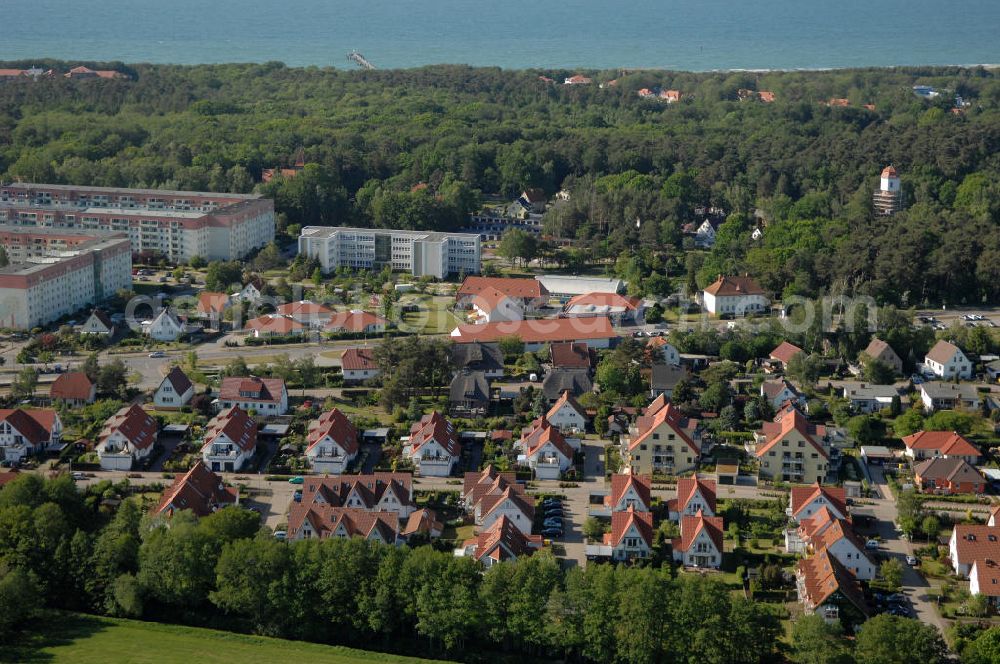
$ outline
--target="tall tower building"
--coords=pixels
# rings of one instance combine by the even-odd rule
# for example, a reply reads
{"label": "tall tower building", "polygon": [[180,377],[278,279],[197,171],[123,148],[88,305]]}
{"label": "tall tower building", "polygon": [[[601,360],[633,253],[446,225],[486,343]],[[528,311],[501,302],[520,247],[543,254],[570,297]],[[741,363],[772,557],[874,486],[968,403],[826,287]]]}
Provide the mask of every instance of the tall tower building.
{"label": "tall tower building", "polygon": [[896,171],[893,166],[887,166],[881,173],[879,189],[873,194],[873,205],[877,214],[885,216],[891,215],[902,209],[902,194],[900,180]]}

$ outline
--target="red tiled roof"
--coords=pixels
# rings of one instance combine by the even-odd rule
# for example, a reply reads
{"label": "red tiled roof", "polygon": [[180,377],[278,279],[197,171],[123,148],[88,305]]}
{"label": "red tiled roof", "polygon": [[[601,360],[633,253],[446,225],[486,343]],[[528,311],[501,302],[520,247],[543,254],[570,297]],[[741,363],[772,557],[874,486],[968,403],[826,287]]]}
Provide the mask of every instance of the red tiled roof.
{"label": "red tiled roof", "polygon": [[425,508],[412,512],[409,516],[406,524],[401,533],[404,537],[409,537],[418,533],[430,535],[434,530],[439,532],[443,530],[443,524],[439,521],[436,513],[432,510]]}
{"label": "red tiled roof", "polygon": [[677,480],[677,498],[678,512],[683,512],[692,498],[693,498],[697,489],[714,515],[716,512],[716,498],[717,492],[716,481],[699,478],[696,473],[695,477],[687,478],[681,478]]}
{"label": "red tiled roof", "polygon": [[301,323],[287,316],[283,316],[263,315],[263,316],[248,320],[245,325],[245,329],[254,330],[267,333],[283,335],[298,331],[304,330],[305,326]]}
{"label": "red tiled roof", "polygon": [[978,560],[991,560],[1000,563],[1000,527],[984,525],[964,524],[957,524],[954,529],[953,536],[956,541],[957,561],[953,561],[960,565],[966,565]]}
{"label": "red tiled roof", "polygon": [[104,311],[99,309],[93,310],[91,315],[97,318],[105,328],[109,329],[109,330],[113,329],[114,325],[112,321]]}
{"label": "red tiled roof", "polygon": [[349,312],[337,312],[332,315],[330,322],[323,328],[327,331],[342,331],[358,333],[363,331],[368,327],[375,325],[380,325],[384,326],[388,325],[388,321],[380,316],[364,311],[351,311]]}
{"label": "red tiled roof", "polygon": [[518,529],[510,519],[505,516],[501,516],[488,527],[484,529],[475,537],[464,542],[463,548],[476,547],[473,556],[477,561],[488,557],[498,562],[517,558],[531,553],[532,549],[537,548],[541,544],[539,536],[526,536]]}
{"label": "red tiled roof", "polygon": [[804,507],[821,495],[841,514],[846,516],[847,512],[846,503],[846,490],[842,487],[822,486],[818,484],[806,486],[793,486],[791,490],[790,505],[793,516],[797,516]]}
{"label": "red tiled roof", "polygon": [[953,431],[921,431],[902,438],[903,443],[908,449],[921,450],[931,450],[942,456],[981,456],[980,450],[963,436]]}
{"label": "red tiled roof", "polygon": [[629,298],[615,293],[594,292],[590,293],[578,295],[570,299],[565,306],[563,310],[568,310],[572,307],[577,306],[620,307],[628,311],[634,311],[638,306],[640,302],[639,298]]}
{"label": "red tiled roof", "polygon": [[823,549],[813,556],[799,561],[798,572],[803,584],[808,604],[815,608],[824,604],[834,593],[839,592],[866,616],[870,613],[857,579],[838,560]]}
{"label": "red tiled roof", "polygon": [[243,402],[252,401],[266,403],[279,403],[285,386],[284,381],[279,378],[239,377],[234,376],[223,378],[219,393],[219,399],[223,401],[236,401]]}
{"label": "red tiled roof", "polygon": [[612,513],[611,531],[604,536],[604,544],[614,547],[619,545],[633,525],[641,538],[645,541],[646,545],[651,547],[653,542],[653,531],[652,512],[636,511],[631,507],[627,510]]}
{"label": "red tiled roof", "polygon": [[826,434],[825,426],[811,424],[801,412],[794,408],[790,409],[782,414],[780,422],[774,423],[764,423],[760,431],[762,435],[766,436],[766,441],[756,447],[756,457],[762,457],[770,450],[777,445],[794,430],[801,434],[824,458],[828,458],[829,454],[818,440]]}
{"label": "red tiled roof", "polygon": [[728,276],[720,275],[718,279],[712,284],[705,288],[704,292],[715,296],[760,295],[764,295],[765,291],[758,285],[756,281],[748,276]]}
{"label": "red tiled roof", "polygon": [[169,382],[176,394],[182,395],[194,386],[190,380],[179,366],[173,366],[164,379],[164,381]]}
{"label": "red tiled roof", "polygon": [[376,472],[371,474],[357,475],[344,475],[328,477],[306,477],[302,486],[303,503],[323,502],[336,506],[344,506],[352,496],[361,502],[363,509],[374,511],[387,493],[394,496],[400,507],[413,506],[412,493],[412,475],[408,473],[386,472]]}
{"label": "red tiled roof", "polygon": [[197,516],[206,516],[214,511],[218,507],[236,503],[237,499],[237,490],[225,486],[220,477],[207,468],[202,460],[198,460],[196,464],[184,474],[176,477],[170,487],[165,490],[154,513],[160,514],[166,512],[171,515],[174,510],[191,509]]}
{"label": "red tiled roof", "polygon": [[326,306],[306,300],[283,304],[276,307],[276,314],[291,316],[299,319],[304,318],[325,318],[333,314],[333,310]]}
{"label": "red tiled roof", "polygon": [[952,490],[956,492],[961,491],[961,483],[969,483],[980,490],[985,483],[983,475],[975,468],[963,459],[951,457],[950,458],[934,457],[924,461],[916,466],[913,471],[919,482],[931,480],[941,489],[943,482],[951,485]]}
{"label": "red tiled roof", "polygon": [[709,536],[719,553],[723,553],[723,517],[707,517],[700,511],[694,516],[688,515],[682,517],[680,526],[681,536],[679,540],[675,540],[675,550],[683,552],[689,550],[698,534],[704,530]]}
{"label": "red tiled roof", "polygon": [[424,416],[411,426],[409,443],[412,454],[416,454],[420,448],[432,440],[436,441],[447,453],[455,457],[459,456],[461,452],[461,447],[454,429],[451,423],[447,421],[445,417],[435,410],[430,414]]}
{"label": "red tiled roof", "polygon": [[897,172],[895,168],[891,165],[884,168],[881,174],[882,177],[897,177]]}
{"label": "red tiled roof", "polygon": [[651,503],[651,477],[647,475],[640,475],[629,473],[618,473],[611,476],[611,493],[605,500],[605,505],[613,509],[618,506],[626,492],[631,488],[648,510]]}
{"label": "red tiled roof", "polygon": [[647,407],[647,413],[637,419],[636,426],[639,432],[629,443],[629,450],[634,450],[652,434],[660,425],[667,425],[676,435],[682,441],[687,444],[690,449],[696,453],[700,453],[700,449],[691,435],[691,431],[695,428],[697,422],[689,419],[677,408],[659,397],[651,403],[651,407],[659,402],[665,404],[650,415]]}
{"label": "red tiled roof", "polygon": [[341,358],[342,369],[354,371],[363,370],[372,370],[377,368],[374,358],[374,353],[372,349],[364,348],[352,348],[344,351]]}
{"label": "red tiled roof", "polygon": [[612,339],[618,336],[608,317],[599,317],[548,319],[533,319],[521,321],[497,322],[480,324],[460,325],[452,332],[451,339],[457,343],[465,343],[475,341],[485,342],[496,341],[505,337],[518,337],[524,343],[538,343],[568,341],[584,341],[592,339]]}
{"label": "red tiled roof", "polygon": [[770,356],[771,359],[779,361],[787,365],[794,356],[802,352],[802,349],[786,341],[784,341],[771,351]]}
{"label": "red tiled roof", "polygon": [[56,411],[51,409],[0,409],[0,422],[6,421],[33,445],[37,445],[51,440],[52,432],[57,416]]}
{"label": "red tiled roof", "polygon": [[81,372],[68,372],[58,376],[50,388],[50,396],[52,399],[88,401],[93,397],[92,393],[94,386],[85,373]]}
{"label": "red tiled roof", "polygon": [[525,455],[530,458],[538,453],[549,443],[563,456],[571,461],[574,457],[574,451],[558,428],[550,424],[544,416],[532,421],[530,427],[522,433],[519,443],[523,448]]}
{"label": "red tiled roof", "polygon": [[247,413],[237,406],[234,406],[221,412],[206,425],[203,449],[209,447],[220,435],[224,435],[234,444],[245,451],[252,451],[256,448],[257,430],[257,424]]}
{"label": "red tiled roof", "polygon": [[526,299],[534,299],[547,296],[548,292],[539,281],[529,278],[496,278],[476,276],[467,276],[456,293],[458,297],[475,295],[487,289],[492,288],[513,298]]}
{"label": "red tiled roof", "polygon": [[229,295],[223,293],[204,291],[198,295],[197,312],[204,314],[220,314],[225,310],[229,303]]}
{"label": "red tiled roof", "polygon": [[554,367],[563,368],[579,368],[588,369],[592,367],[590,353],[587,344],[582,342],[564,342],[560,343],[551,343],[550,350],[551,361]]}
{"label": "red tiled roof", "polygon": [[307,434],[307,451],[311,449],[327,436],[334,442],[348,455],[355,454],[359,450],[357,431],[355,427],[340,410],[335,408],[322,414],[310,423]]}
{"label": "red tiled roof", "polygon": [[504,299],[514,299],[505,293],[491,286],[487,286],[481,290],[472,297],[472,304],[480,310],[487,314],[497,309]]}
{"label": "red tiled roof", "polygon": [[293,502],[289,510],[288,525],[289,536],[294,537],[308,519],[317,537],[322,538],[334,536],[341,527],[348,537],[359,536],[368,539],[376,530],[382,540],[388,543],[395,543],[399,530],[399,519],[397,514],[393,512],[377,511],[333,506],[326,503],[301,503]]}
{"label": "red tiled roof", "polygon": [[970,572],[970,577],[975,576],[978,582],[978,590],[980,594],[991,597],[1000,597],[1000,564],[994,559],[987,560],[976,560]]}
{"label": "red tiled roof", "polygon": [[577,401],[572,395],[569,390],[564,390],[560,397],[546,413],[546,419],[547,419],[553,416],[566,405],[568,405],[581,415],[586,417],[586,411]]}
{"label": "red tiled roof", "polygon": [[[501,488],[508,486],[519,486],[516,481],[516,472],[498,472],[493,465],[489,465],[480,472],[465,472],[462,495],[463,499],[478,502],[479,497],[495,485],[499,479]],[[479,496],[475,495],[478,490]]]}
{"label": "red tiled roof", "polygon": [[97,439],[101,445],[112,435],[118,431],[134,449],[146,449],[152,446],[156,441],[158,429],[158,422],[137,404],[122,407],[117,413],[107,420]]}

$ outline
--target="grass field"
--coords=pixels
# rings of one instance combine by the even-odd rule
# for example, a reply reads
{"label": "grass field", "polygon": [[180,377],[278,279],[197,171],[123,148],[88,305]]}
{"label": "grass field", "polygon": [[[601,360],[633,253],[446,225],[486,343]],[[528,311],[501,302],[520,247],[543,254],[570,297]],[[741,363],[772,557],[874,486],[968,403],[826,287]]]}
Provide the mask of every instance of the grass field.
{"label": "grass field", "polygon": [[17,646],[0,649],[0,662],[45,662],[55,664],[185,664],[196,661],[200,664],[227,664],[234,662],[249,664],[289,661],[306,661],[312,664],[356,664],[390,662],[426,663],[438,661],[293,641],[251,636],[198,628],[71,614],[57,614],[41,623],[49,626],[47,632],[21,641]]}

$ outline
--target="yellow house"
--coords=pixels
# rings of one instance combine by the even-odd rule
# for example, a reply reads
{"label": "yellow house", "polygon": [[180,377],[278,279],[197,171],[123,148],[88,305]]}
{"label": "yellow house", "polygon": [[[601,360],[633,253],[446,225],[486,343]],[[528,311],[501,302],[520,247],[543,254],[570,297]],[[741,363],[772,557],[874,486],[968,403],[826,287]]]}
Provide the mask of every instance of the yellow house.
{"label": "yellow house", "polygon": [[765,422],[760,430],[755,433],[755,454],[759,462],[759,478],[799,483],[823,483],[829,468],[830,449],[825,427],[811,424],[802,413],[793,407],[788,407],[776,417],[774,422]]}
{"label": "yellow house", "polygon": [[697,428],[698,421],[685,416],[675,407],[668,403],[665,396],[661,395],[649,405],[622,439],[622,452],[623,458],[634,474],[656,474],[679,475],[696,470],[700,455],[700,433]]}

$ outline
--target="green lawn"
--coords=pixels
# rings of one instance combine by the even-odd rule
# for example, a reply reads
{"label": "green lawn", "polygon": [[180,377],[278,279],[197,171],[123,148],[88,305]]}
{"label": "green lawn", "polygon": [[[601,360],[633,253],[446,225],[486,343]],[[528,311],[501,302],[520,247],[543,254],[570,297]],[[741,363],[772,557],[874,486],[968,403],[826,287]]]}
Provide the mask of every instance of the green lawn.
{"label": "green lawn", "polygon": [[20,642],[18,646],[0,649],[0,662],[45,662],[55,664],[116,664],[120,663],[151,664],[187,663],[196,661],[200,664],[229,664],[234,661],[244,664],[296,661],[307,661],[313,664],[348,664],[378,662],[409,662],[414,663],[438,661],[300,642],[244,635],[199,628],[70,614],[54,614],[41,623],[48,627],[46,632]]}

